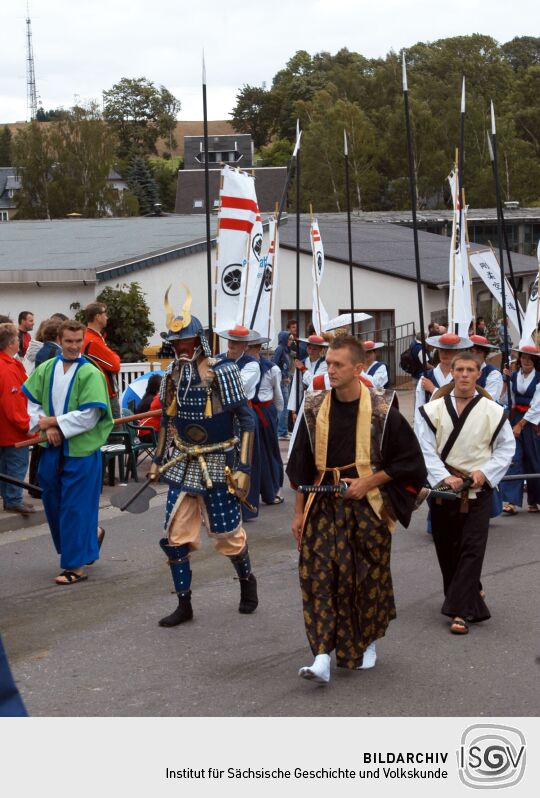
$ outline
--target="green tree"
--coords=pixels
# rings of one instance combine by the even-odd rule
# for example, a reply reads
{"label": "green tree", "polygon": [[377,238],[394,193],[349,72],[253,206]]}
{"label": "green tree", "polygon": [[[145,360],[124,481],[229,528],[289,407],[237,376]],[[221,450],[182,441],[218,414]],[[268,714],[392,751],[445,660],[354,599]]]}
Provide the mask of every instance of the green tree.
{"label": "green tree", "polygon": [[302,184],[302,210],[307,210],[310,203],[317,212],[332,211],[342,212],[346,207],[344,173],[344,130],[347,130],[349,158],[351,201],[351,206],[360,210],[375,207],[381,190],[379,177],[374,168],[377,149],[375,131],[365,114],[353,103],[341,99],[334,102],[334,98],[325,90],[315,93],[312,102],[298,104],[301,121],[305,131],[302,138],[301,152]]}
{"label": "green tree", "polygon": [[56,217],[64,216],[69,213],[77,213],[87,218],[104,216],[109,212],[114,201],[113,193],[108,183],[108,175],[114,162],[116,147],[116,140],[112,131],[103,123],[97,104],[92,103],[85,107],[76,106],[67,114],[50,125],[50,140],[56,159],[49,188],[49,195],[52,215]]}
{"label": "green tree", "polygon": [[[150,319],[150,310],[139,283],[132,282],[128,284],[118,285],[114,288],[107,287],[97,295],[96,301],[104,303],[108,308],[107,342],[119,355],[123,362],[137,362],[144,359],[144,349],[147,345],[150,337],[155,331],[155,326]],[[77,311],[74,317],[86,324],[84,312],[80,307],[80,303],[73,303],[70,307]]]}
{"label": "green tree", "polygon": [[267,146],[260,149],[259,154],[263,166],[283,166],[288,165],[290,159],[293,151],[293,143],[287,139],[277,139]]}
{"label": "green tree", "polygon": [[173,162],[165,159],[155,159],[150,162],[150,168],[153,175],[159,197],[162,204],[162,209],[167,212],[174,212],[175,208],[176,198],[177,177],[178,171]]}
{"label": "green tree", "polygon": [[18,132],[14,140],[13,150],[22,185],[18,200],[18,218],[61,218],[70,213],[77,213],[87,217],[97,217],[109,214],[114,207],[115,197],[109,186],[107,178],[114,161],[116,142],[112,131],[103,123],[96,103],[91,103],[86,107],[76,106],[46,127],[35,121]]}
{"label": "green tree", "polygon": [[12,136],[10,128],[6,125],[0,135],[0,167],[12,166],[12,154],[11,150],[12,146]]}
{"label": "green tree", "polygon": [[138,201],[141,214],[146,215],[154,213],[157,205],[160,201],[158,190],[151,167],[145,158],[139,155],[134,155],[130,160],[126,177],[131,193],[135,196]]}
{"label": "green tree", "polygon": [[17,218],[24,219],[51,219],[49,193],[49,189],[55,157],[48,131],[34,120],[30,124],[19,130],[13,141],[13,158],[18,174],[21,179],[21,188],[17,193]]}
{"label": "green tree", "polygon": [[268,100],[269,92],[264,86],[257,87],[244,84],[237,95],[236,104],[231,114],[234,127],[238,132],[251,134],[255,148],[259,149],[269,141],[272,121],[270,116]]}
{"label": "green tree", "polygon": [[176,125],[176,118],[181,107],[180,102],[163,86],[156,87],[152,81],[144,77],[136,79],[123,78],[109,90],[103,92],[104,109],[103,113],[104,117],[116,132],[119,140],[118,156],[125,159],[133,152],[140,154],[156,154],[156,143],[159,137],[167,139],[171,150],[175,145],[172,135]]}

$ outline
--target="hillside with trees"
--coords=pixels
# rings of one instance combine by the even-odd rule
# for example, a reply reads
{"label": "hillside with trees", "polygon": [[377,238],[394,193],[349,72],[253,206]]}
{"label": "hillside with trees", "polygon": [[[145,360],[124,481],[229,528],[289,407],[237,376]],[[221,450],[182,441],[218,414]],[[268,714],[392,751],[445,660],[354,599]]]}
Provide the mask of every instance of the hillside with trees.
{"label": "hillside with trees", "polygon": [[[293,148],[297,117],[302,126],[302,211],[312,202],[319,212],[344,210],[343,129],[347,128],[354,208],[366,211],[403,209],[409,206],[401,65],[401,54],[391,52],[384,58],[370,59],[344,48],[335,54],[298,51],[274,77],[270,88],[245,85],[238,92],[236,105],[231,114],[236,130],[252,134],[263,164],[272,165],[286,164]],[[446,206],[448,199],[446,176],[450,173],[459,139],[460,109],[462,75],[466,77],[466,112],[464,184],[468,203],[474,207],[490,207],[495,203],[487,142],[490,100],[496,105],[497,133],[503,200],[517,200],[523,205],[540,205],[540,37],[520,37],[503,44],[480,34],[417,44],[407,50],[408,81],[415,150],[419,208]]]}

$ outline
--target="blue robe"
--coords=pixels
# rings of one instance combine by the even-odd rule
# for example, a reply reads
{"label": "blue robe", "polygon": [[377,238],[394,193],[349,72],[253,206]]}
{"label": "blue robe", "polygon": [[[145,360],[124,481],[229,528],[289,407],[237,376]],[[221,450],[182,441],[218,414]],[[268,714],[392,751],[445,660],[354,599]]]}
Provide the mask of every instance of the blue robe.
{"label": "blue robe", "polygon": [[12,676],[4,647],[0,636],[0,717],[20,717],[27,716],[27,712],[25,708],[18,690]]}
{"label": "blue robe", "polygon": [[[540,473],[540,435],[534,425],[527,423],[523,429],[520,435],[516,440],[516,450],[507,475],[523,473]],[[531,402],[540,381],[540,371],[536,370],[535,375],[524,394],[517,393],[517,371],[510,376],[510,383],[514,400],[514,406],[511,411],[509,419],[513,428],[524,416],[527,410],[518,410],[516,406],[528,408]],[[501,482],[501,490],[503,501],[518,506],[522,506],[524,493],[524,481]],[[540,478],[527,481],[527,501],[529,505],[540,504]]]}
{"label": "blue robe", "polygon": [[259,391],[263,377],[271,370],[274,364],[262,357],[259,363],[261,370],[261,378],[257,386],[253,403],[256,410],[259,439],[260,477],[260,495],[264,503],[272,504],[283,484],[284,473],[278,439],[278,413],[273,403],[264,407],[259,405]]}

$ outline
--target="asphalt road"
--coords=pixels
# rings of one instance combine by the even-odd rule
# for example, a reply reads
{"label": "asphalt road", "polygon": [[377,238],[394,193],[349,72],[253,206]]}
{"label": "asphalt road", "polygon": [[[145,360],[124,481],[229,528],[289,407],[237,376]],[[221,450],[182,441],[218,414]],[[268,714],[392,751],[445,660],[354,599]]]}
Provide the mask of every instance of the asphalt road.
{"label": "asphalt road", "polygon": [[473,627],[467,637],[452,636],[441,613],[441,581],[431,539],[425,532],[425,510],[418,511],[409,530],[398,529],[394,537],[393,574],[398,616],[379,645],[377,667],[364,673],[334,670],[330,686],[320,688],[297,677],[298,667],[312,662],[303,627],[296,567],[297,556],[289,530],[294,495],[286,489],[284,505],[263,508],[259,520],[247,525],[252,559],[259,582],[260,604],[256,614],[244,617],[237,612],[239,589],[229,562],[215,553],[210,541],[204,537],[202,550],[192,558],[194,622],[172,629],[161,629],[156,621],[175,606],[169,572],[159,547],[164,496],[157,496],[146,515],[120,514],[114,507],[102,510],[101,519],[108,530],[100,561],[89,569],[90,580],[67,588],[52,583],[59,568],[46,525],[0,534],[0,627],[17,682],[32,716],[537,716],[539,712],[538,590],[540,570],[540,525],[537,516],[521,513],[515,518],[497,518],[492,525],[483,578],[492,620]]}

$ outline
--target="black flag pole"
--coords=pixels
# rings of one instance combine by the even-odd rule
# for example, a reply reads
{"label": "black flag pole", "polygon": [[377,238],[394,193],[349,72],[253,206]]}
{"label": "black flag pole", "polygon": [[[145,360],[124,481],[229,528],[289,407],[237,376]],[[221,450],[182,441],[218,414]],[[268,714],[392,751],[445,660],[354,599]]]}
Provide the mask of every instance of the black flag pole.
{"label": "black flag pole", "polygon": [[[300,186],[301,172],[300,151],[299,148],[296,157],[296,306],[297,338],[300,333]],[[296,375],[296,388],[295,407],[298,414],[300,403],[300,374],[297,370]],[[297,118],[297,142],[300,134],[300,128],[299,121]],[[299,359],[299,343],[297,340],[296,345],[296,355]]]}
{"label": "black flag pole", "polygon": [[350,199],[349,170],[348,139],[346,130],[344,128],[344,153],[345,175],[345,186],[347,214],[348,246],[349,272],[350,294],[351,322],[351,334],[355,336],[355,330],[354,311],[355,307],[354,300],[353,273],[352,244],[351,217]]}
{"label": "black flag pole", "polygon": [[[292,178],[297,157],[300,145],[300,141],[302,134],[301,130],[297,137],[296,143],[288,165],[286,179],[280,200],[276,221],[276,231],[278,231]],[[265,282],[263,276],[260,283],[255,304],[254,309],[250,323],[250,328],[253,329]]]}
{"label": "black flag pole", "polygon": [[491,142],[488,132],[488,142],[490,146],[490,155],[492,159],[495,188],[497,213],[497,222],[499,261],[501,280],[501,292],[503,319],[503,330],[504,366],[508,367],[510,358],[509,353],[508,327],[507,318],[506,293],[503,252],[503,243],[502,222],[500,212],[501,207],[499,175],[498,173],[497,152],[496,127],[495,114],[493,102],[491,100]]}
{"label": "black flag pole", "polygon": [[[500,190],[497,194],[497,188],[496,187],[497,205],[497,216],[501,223],[509,269],[510,284],[513,292],[519,331],[521,338],[522,332],[522,322],[519,310],[517,290],[511,257],[504,215],[500,195]],[[495,186],[497,187],[498,183],[498,177],[496,171],[494,150],[488,132],[488,147],[492,169],[492,172]]]}
{"label": "black flag pole", "polygon": [[207,255],[207,279],[208,301],[208,338],[212,352],[214,351],[213,330],[212,287],[212,266],[211,249],[210,202],[209,175],[209,154],[208,131],[207,96],[205,60],[203,50],[202,69],[202,87],[203,109],[204,168],[205,190],[206,241]]}
{"label": "black flag pole", "polygon": [[409,181],[411,200],[411,206],[413,226],[413,233],[415,256],[417,290],[418,298],[419,322],[422,344],[422,362],[424,373],[427,369],[427,363],[425,343],[424,315],[423,304],[418,236],[416,212],[416,185],[413,161],[413,147],[408,96],[408,88],[405,55],[403,50],[402,57],[402,75],[406,128],[407,136]]}

